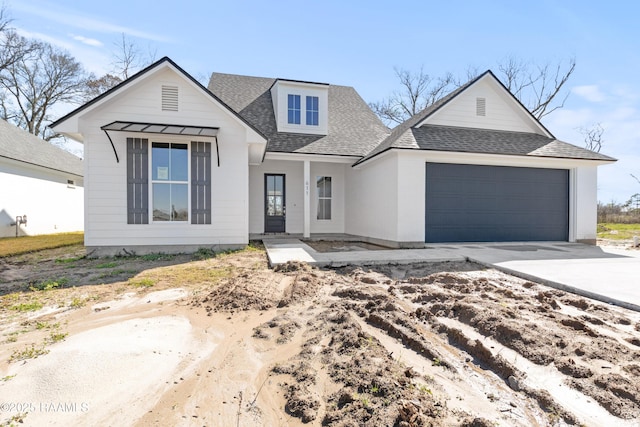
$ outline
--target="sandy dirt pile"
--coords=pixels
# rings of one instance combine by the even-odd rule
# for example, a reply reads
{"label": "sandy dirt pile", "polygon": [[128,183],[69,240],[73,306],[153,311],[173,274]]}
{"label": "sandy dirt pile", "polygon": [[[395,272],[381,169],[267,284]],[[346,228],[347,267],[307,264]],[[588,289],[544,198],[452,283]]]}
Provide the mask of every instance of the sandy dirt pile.
{"label": "sandy dirt pile", "polygon": [[0,423],[30,425],[343,426],[455,426],[608,425],[631,426],[640,424],[640,313],[598,303],[469,263],[448,263],[357,267],[323,270],[295,262],[269,270],[263,250],[255,249],[221,255],[134,257],[90,260],[69,249],[0,260]]}

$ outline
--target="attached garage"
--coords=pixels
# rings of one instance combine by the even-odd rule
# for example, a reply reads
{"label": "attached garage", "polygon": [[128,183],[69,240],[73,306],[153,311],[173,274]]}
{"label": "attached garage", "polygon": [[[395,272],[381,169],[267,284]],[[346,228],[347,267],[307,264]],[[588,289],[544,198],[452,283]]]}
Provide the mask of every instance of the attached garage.
{"label": "attached garage", "polygon": [[569,237],[569,171],[565,169],[553,169],[434,163],[426,163],[425,241],[430,243],[443,242],[496,242],[519,241],[567,241]]}

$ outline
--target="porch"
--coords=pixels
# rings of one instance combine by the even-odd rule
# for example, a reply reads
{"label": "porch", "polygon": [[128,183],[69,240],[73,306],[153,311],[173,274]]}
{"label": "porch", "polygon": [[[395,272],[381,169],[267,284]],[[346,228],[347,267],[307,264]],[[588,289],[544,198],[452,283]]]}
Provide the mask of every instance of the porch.
{"label": "porch", "polygon": [[307,239],[316,234],[330,235],[345,233],[345,209],[347,170],[354,159],[347,157],[308,155],[294,155],[287,153],[268,153],[263,163],[249,167],[249,227],[250,239],[282,235]]}

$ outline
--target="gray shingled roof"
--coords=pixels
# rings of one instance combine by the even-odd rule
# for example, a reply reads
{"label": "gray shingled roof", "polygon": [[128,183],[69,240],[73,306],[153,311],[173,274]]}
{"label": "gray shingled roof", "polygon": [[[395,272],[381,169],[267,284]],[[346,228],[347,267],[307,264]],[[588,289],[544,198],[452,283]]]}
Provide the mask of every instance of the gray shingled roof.
{"label": "gray shingled roof", "polygon": [[279,132],[277,130],[270,89],[277,79],[213,73],[209,85],[209,90],[263,133],[268,139],[267,151],[272,152],[364,156],[389,134],[388,130],[352,87],[328,85],[329,118],[328,123],[328,135],[315,135]]}
{"label": "gray shingled roof", "polygon": [[583,159],[611,161],[616,160],[608,156],[581,148],[574,145],[541,135],[532,133],[504,131],[431,125],[424,125],[418,128],[412,128],[403,134],[394,145],[395,148],[491,154]]}
{"label": "gray shingled roof", "polygon": [[519,155],[609,161],[616,161],[611,157],[575,146],[540,134],[457,127],[426,125],[415,127],[436,111],[487,74],[491,74],[495,78],[491,71],[488,71],[458,88],[392,130],[391,134],[370,152],[355,164],[361,163],[391,148],[491,154],[510,155]]}
{"label": "gray shingled roof", "polygon": [[3,120],[0,120],[0,157],[3,157],[79,176],[83,176],[83,167],[82,160],[76,156],[45,141],[24,130],[17,127]]}

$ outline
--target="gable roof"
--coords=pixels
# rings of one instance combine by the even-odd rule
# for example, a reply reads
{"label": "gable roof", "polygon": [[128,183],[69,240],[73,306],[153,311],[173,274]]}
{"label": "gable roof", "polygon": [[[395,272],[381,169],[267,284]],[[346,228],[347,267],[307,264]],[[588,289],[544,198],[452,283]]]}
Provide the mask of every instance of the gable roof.
{"label": "gable roof", "polygon": [[262,133],[250,123],[246,120],[219,98],[168,57],[166,56],[138,72],[132,76],[110,89],[88,102],[50,124],[49,127],[53,128],[84,111],[87,110],[116,93],[131,85],[150,72],[162,66],[169,66],[191,82],[208,96],[212,98],[223,107],[261,136],[266,139]]}
{"label": "gable roof", "polygon": [[83,168],[82,159],[28,132],[9,123],[4,120],[0,120],[0,156],[21,162],[82,177],[83,175]]}
{"label": "gable roof", "polygon": [[[497,78],[492,72],[488,70],[450,93],[396,127],[386,139],[354,164],[355,166],[391,149],[410,149],[506,155],[523,155],[537,157],[548,157],[606,161],[615,161],[615,159],[556,139]],[[517,106],[525,111],[545,135],[534,133],[471,128],[424,124],[428,118],[481,79],[491,77],[515,102]]]}
{"label": "gable roof", "polygon": [[315,135],[296,133],[278,132],[270,88],[278,81],[283,79],[256,77],[217,73],[213,73],[210,80],[209,89],[238,113],[257,128],[268,138],[267,151],[272,152],[353,156],[362,157],[372,150],[380,141],[388,135],[389,131],[352,87],[333,85],[328,85],[328,135]]}

